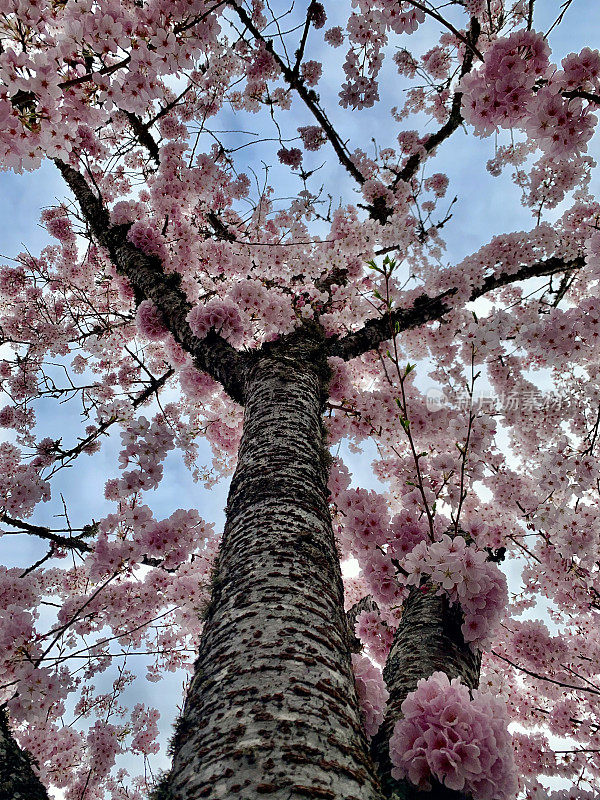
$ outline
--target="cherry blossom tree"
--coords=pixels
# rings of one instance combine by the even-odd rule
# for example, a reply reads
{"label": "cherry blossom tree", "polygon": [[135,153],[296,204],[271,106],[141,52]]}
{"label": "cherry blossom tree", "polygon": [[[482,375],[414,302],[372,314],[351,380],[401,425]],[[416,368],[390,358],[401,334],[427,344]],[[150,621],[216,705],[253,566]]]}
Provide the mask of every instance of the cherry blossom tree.
{"label": "cherry blossom tree", "polygon": [[[588,152],[600,104],[600,53],[587,47],[557,59],[551,44],[574,11],[566,0],[545,27],[533,0],[355,0],[344,2],[236,0],[3,0],[0,28],[0,161],[18,174],[50,161],[65,181],[65,199],[41,213],[52,243],[38,254],[18,253],[0,268],[1,407],[0,502],[3,532],[33,537],[43,548],[36,563],[0,570],[1,622],[0,797],[39,800],[199,800],[440,798],[590,800],[600,793],[600,524],[597,450],[600,425],[600,206],[590,192],[595,162]],[[476,136],[486,141],[491,176],[514,178],[511,201],[532,214],[527,230],[500,233],[454,263],[445,247],[457,200],[441,164],[453,148],[475,148]],[[100,458],[114,432],[120,434],[120,453],[101,491],[112,513],[72,524],[65,502],[63,528],[44,515],[59,476],[89,457]],[[223,534],[190,496],[167,518],[156,518],[152,500],[169,453],[179,452],[197,482],[231,477]],[[124,701],[129,685],[189,669],[185,698],[170,747],[172,767],[157,777],[158,711],[149,705]],[[76,403],[84,421],[48,437],[38,434],[41,401]],[[341,446],[377,448],[373,469],[381,491],[354,486]],[[148,669],[141,677],[127,665],[129,654],[146,653]],[[198,462],[201,438],[213,448],[210,470]],[[474,208],[482,197],[472,193],[459,201]]]}

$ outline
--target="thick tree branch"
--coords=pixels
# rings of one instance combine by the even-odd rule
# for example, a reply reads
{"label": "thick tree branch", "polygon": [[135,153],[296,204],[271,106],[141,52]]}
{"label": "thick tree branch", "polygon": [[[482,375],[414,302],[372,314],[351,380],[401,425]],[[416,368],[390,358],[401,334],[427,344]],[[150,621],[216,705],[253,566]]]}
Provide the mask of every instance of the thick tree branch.
{"label": "thick tree branch", "polygon": [[459,677],[466,686],[473,688],[478,686],[481,655],[465,643],[461,630],[463,618],[460,606],[451,605],[446,595],[437,595],[436,586],[424,582],[420,587],[412,587],[409,595],[404,604],[402,617],[383,671],[383,676],[390,695],[387,705],[385,719],[372,742],[372,751],[380,772],[383,793],[386,798],[401,798],[408,800],[462,800],[464,796],[434,782],[432,792],[422,792],[407,781],[396,781],[391,774],[392,765],[389,754],[389,741],[396,723],[402,716],[401,706],[409,693],[415,690],[419,680],[428,677],[436,671],[445,672],[450,679]]}
{"label": "thick tree branch", "polygon": [[62,548],[74,549],[83,552],[89,552],[93,549],[85,540],[85,538],[93,535],[96,531],[95,525],[90,525],[84,526],[82,533],[77,536],[64,536],[53,531],[49,527],[32,524],[25,521],[13,518],[3,513],[0,517],[0,522],[5,522],[13,527],[17,528],[24,532],[38,537],[51,542],[55,545]]}
{"label": "thick tree branch", "polygon": [[[399,309],[376,319],[368,320],[360,330],[340,338],[331,338],[328,348],[328,355],[350,360],[378,347],[381,343],[392,338],[392,334],[419,327],[428,322],[440,319],[452,309],[448,301],[457,292],[457,288],[451,288],[433,298],[425,294],[417,298],[411,308]],[[585,266],[585,259],[581,256],[566,263],[561,257],[552,257],[546,260],[523,266],[513,273],[504,273],[489,276],[482,281],[481,285],[472,291],[469,300],[473,301],[491,291],[513,283],[535,277],[543,277],[562,272],[571,272]]]}
{"label": "thick tree branch", "polygon": [[156,142],[150,133],[148,126],[144,123],[140,117],[132,112],[127,111],[125,113],[140,144],[145,147],[156,164],[160,165],[159,148]]}
{"label": "thick tree branch", "polygon": [[93,192],[82,175],[65,163],[56,158],[55,162],[75,196],[92,233],[99,243],[107,249],[119,273],[126,276],[136,291],[138,298],[151,300],[160,312],[166,326],[180,345],[193,356],[197,368],[207,373],[221,384],[230,397],[240,404],[244,403],[244,378],[247,366],[245,357],[214,331],[210,332],[205,339],[198,339],[193,333],[185,319],[192,307],[180,286],[180,276],[176,274],[166,275],[158,257],[145,254],[127,239],[128,226],[111,226],[108,212]]}
{"label": "thick tree branch", "polygon": [[577,90],[566,91],[562,93],[562,96],[568,98],[581,98],[586,100],[591,103],[596,105],[600,105],[600,94],[589,92],[582,89],[575,89]]}
{"label": "thick tree branch", "polygon": [[357,357],[376,348],[383,342],[392,338],[394,332],[399,332],[419,327],[430,321],[437,320],[450,311],[451,307],[446,301],[455,293],[457,289],[451,289],[435,297],[431,298],[424,294],[419,297],[410,309],[398,309],[391,314],[387,314],[379,318],[368,320],[360,330],[338,339],[331,338],[328,348],[328,356],[339,357],[346,361]]}

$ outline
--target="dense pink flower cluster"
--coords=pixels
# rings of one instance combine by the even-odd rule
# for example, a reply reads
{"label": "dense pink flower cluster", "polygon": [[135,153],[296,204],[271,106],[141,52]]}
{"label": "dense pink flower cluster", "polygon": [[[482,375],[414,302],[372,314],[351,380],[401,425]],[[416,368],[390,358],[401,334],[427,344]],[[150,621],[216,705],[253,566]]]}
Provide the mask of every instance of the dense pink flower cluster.
{"label": "dense pink flower cluster", "polygon": [[550,50],[543,36],[533,31],[520,30],[505,38],[497,39],[486,54],[483,67],[464,76],[460,82],[463,93],[463,113],[467,122],[473,125],[477,134],[486,135],[498,127],[510,127],[527,115],[533,88],[537,80],[546,78],[550,65]]}
{"label": "dense pink flower cluster", "polygon": [[335,26],[327,30],[324,35],[325,41],[332,46],[337,48],[343,44],[344,39],[344,35],[341,26]]}
{"label": "dense pink flower cluster", "polygon": [[236,347],[240,344],[244,333],[243,323],[238,309],[231,301],[214,298],[203,305],[197,305],[189,313],[186,318],[194,334],[200,338],[205,338],[212,329]]}
{"label": "dense pink flower cluster", "polygon": [[465,641],[481,648],[490,643],[491,637],[503,614],[508,600],[507,580],[496,564],[487,560],[487,554],[473,545],[468,545],[462,536],[451,537],[444,533],[441,540],[433,543],[420,542],[404,560],[403,567],[409,574],[406,584],[419,586],[423,576],[427,576],[440,587],[439,591],[447,593],[452,603],[459,603],[464,615],[462,630]]}
{"label": "dense pink flower cluster", "polygon": [[297,128],[303,143],[306,150],[314,151],[319,149],[326,141],[326,134],[320,126],[305,126]]}
{"label": "dense pink flower cluster", "polygon": [[[39,468],[32,464],[21,464],[21,452],[19,448],[8,443],[0,443],[0,507],[4,508],[9,515],[30,517],[36,504],[42,501],[47,502],[50,498],[50,484],[39,475]],[[5,421],[9,423],[8,415],[5,414]]]}
{"label": "dense pink flower cluster", "polygon": [[41,780],[45,783],[49,782],[60,788],[67,788],[73,784],[73,776],[82,765],[85,758],[85,739],[81,733],[68,726],[61,727],[49,722],[42,722],[33,727],[29,727],[24,731],[20,731],[18,737],[20,745],[29,751],[36,759]]}
{"label": "dense pink flower cluster", "polygon": [[600,57],[587,48],[578,55],[571,54],[563,60],[563,71],[552,72],[549,59],[550,50],[544,36],[535,32],[520,30],[505,38],[496,40],[486,54],[483,67],[464,76],[460,83],[464,94],[463,111],[466,120],[474,126],[476,133],[485,137],[498,128],[520,127],[549,155],[557,158],[568,157],[586,150],[587,143],[593,134],[597,119],[590,111],[590,104],[582,99],[565,94],[565,89],[596,87],[600,73]]}
{"label": "dense pink flower cluster", "polygon": [[75,234],[72,227],[72,222],[64,207],[54,207],[56,208],[46,209],[42,212],[42,220],[45,224],[48,231],[51,235],[66,244],[75,242]]}
{"label": "dense pink flower cluster", "polygon": [[529,669],[547,671],[560,671],[563,677],[567,678],[568,670],[562,666],[568,655],[568,644],[562,636],[551,636],[547,626],[541,620],[527,620],[520,622],[514,620],[512,624],[512,635],[510,639],[509,654],[519,662],[525,664]]}
{"label": "dense pink flower cluster", "polygon": [[167,336],[168,331],[164,324],[160,313],[152,301],[146,300],[140,303],[137,309],[136,318],[136,322],[139,332],[146,338],[152,340],[162,340]]}
{"label": "dense pink flower cluster", "polygon": [[596,231],[591,236],[587,242],[586,245],[587,260],[588,266],[600,269],[600,231]]}
{"label": "dense pink flower cluster", "polygon": [[165,261],[167,258],[167,250],[165,241],[160,232],[157,228],[143,221],[139,220],[134,222],[128,232],[128,237],[130,241],[146,254],[151,255],[156,255]]}
{"label": "dense pink flower cluster", "polygon": [[393,642],[395,632],[393,627],[387,624],[379,611],[363,611],[357,617],[355,627],[355,634],[368,649],[370,655],[380,664],[384,664]]}
{"label": "dense pink flower cluster", "polygon": [[157,722],[160,717],[159,713],[156,709],[146,707],[141,704],[136,704],[131,715],[131,720],[133,731],[133,739],[131,745],[132,751],[147,755],[156,754],[160,748],[157,739],[159,733]]}
{"label": "dense pink flower cluster", "polygon": [[302,163],[302,151],[298,148],[288,148],[282,147],[277,153],[279,160],[282,164],[287,165],[295,169],[299,168]]}
{"label": "dense pink flower cluster", "polygon": [[402,589],[396,579],[396,569],[392,562],[391,553],[384,552],[383,547],[387,542],[389,522],[385,497],[375,492],[362,489],[348,489],[339,494],[336,499],[337,507],[343,515],[344,524],[339,528],[339,537],[343,551],[356,557],[363,571],[363,575],[371,593],[377,602],[389,606],[402,595]]}
{"label": "dense pink flower cluster", "polygon": [[312,86],[316,86],[320,79],[322,74],[322,63],[313,60],[303,62],[301,68],[302,76],[307,85]]}
{"label": "dense pink flower cluster", "polygon": [[203,539],[214,534],[212,525],[203,522],[195,509],[189,510],[178,509],[168,518],[160,522],[141,527],[136,538],[142,552],[147,555],[162,557],[164,568],[173,568],[185,562]]}
{"label": "dense pink flower cluster", "polygon": [[389,695],[381,671],[365,656],[357,654],[352,654],[352,664],[359,703],[363,719],[365,731],[369,737],[375,736],[385,716],[385,708]]}
{"label": "dense pink flower cluster", "polygon": [[392,775],[397,779],[407,778],[421,789],[431,790],[431,777],[453,790],[466,792],[476,800],[513,800],[517,787],[517,779],[508,726],[509,720],[505,704],[490,694],[475,689],[471,691],[457,678],[450,681],[444,672],[434,672],[429,678],[419,680],[416,689],[407,696],[401,707],[403,718],[396,723],[390,742],[390,756],[393,766]]}
{"label": "dense pink flower cluster", "polygon": [[562,87],[553,83],[540,89],[536,94],[534,103],[523,126],[526,132],[548,155],[558,158],[587,150],[587,144],[594,132],[597,119],[580,98],[566,99],[562,93]]}
{"label": "dense pink flower cluster", "polygon": [[131,422],[121,433],[122,448],[118,458],[122,468],[127,467],[132,461],[137,463],[137,469],[125,471],[121,479],[109,479],[106,484],[105,495],[108,499],[116,500],[141,490],[156,488],[162,477],[162,463],[168,452],[174,448],[174,436],[161,415],[157,415],[151,424],[144,415]]}

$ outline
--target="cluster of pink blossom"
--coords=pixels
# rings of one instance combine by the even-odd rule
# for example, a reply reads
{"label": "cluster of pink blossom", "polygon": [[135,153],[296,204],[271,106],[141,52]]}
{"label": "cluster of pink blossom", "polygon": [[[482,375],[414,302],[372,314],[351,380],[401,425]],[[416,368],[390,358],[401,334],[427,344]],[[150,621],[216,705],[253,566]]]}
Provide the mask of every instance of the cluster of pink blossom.
{"label": "cluster of pink blossom", "polygon": [[59,727],[55,724],[39,722],[34,726],[18,732],[18,738],[20,745],[35,757],[38,765],[40,777],[46,785],[50,781],[55,787],[66,788],[72,783],[74,776],[84,757],[83,752],[84,742],[83,735],[69,726]]}
{"label": "cluster of pink blossom", "polygon": [[535,102],[530,102],[530,111],[523,125],[525,131],[548,155],[558,158],[578,153],[587,149],[587,144],[594,132],[597,118],[579,97],[567,99],[563,96],[562,87],[554,82],[541,88],[535,96]]}
{"label": "cluster of pink blossom", "polygon": [[27,282],[26,272],[23,266],[13,267],[3,266],[0,270],[0,291],[5,299],[15,298],[26,288]]}
{"label": "cluster of pink blossom", "polygon": [[477,800],[513,800],[517,789],[517,779],[510,737],[507,729],[509,721],[505,704],[490,694],[476,689],[471,691],[457,678],[450,681],[444,672],[435,672],[428,678],[419,680],[416,689],[407,696],[401,707],[403,718],[396,723],[390,742],[390,756],[393,766],[392,775],[397,779],[407,778],[421,789],[431,790],[431,778],[435,779],[450,789],[467,793]]}
{"label": "cluster of pink blossom", "polygon": [[587,48],[578,55],[571,54],[563,60],[563,72],[556,71],[552,74],[549,58],[550,51],[544,36],[533,31],[519,30],[508,37],[496,40],[486,54],[483,67],[464,76],[461,81],[463,96],[463,114],[479,135],[486,136],[498,128],[520,127],[550,156],[558,158],[568,157],[586,150],[587,145],[598,119],[590,112],[590,104],[564,91],[596,85],[600,74],[600,59]]}
{"label": "cluster of pink blossom", "polygon": [[40,652],[34,642],[29,642],[12,654],[12,660],[6,659],[9,663],[4,666],[3,673],[9,684],[3,688],[4,699],[6,699],[9,710],[14,719],[33,723],[42,715],[57,718],[65,712],[65,699],[69,692],[73,690],[75,682],[66,668],[54,669],[41,666],[36,666],[23,658],[24,653],[36,655]]}
{"label": "cluster of pink blossom", "polygon": [[432,543],[420,542],[405,559],[402,566],[409,574],[407,585],[419,585],[424,576],[429,577],[432,582],[439,585],[439,593],[446,592],[452,603],[459,603],[464,616],[462,631],[465,641],[481,648],[487,645],[504,612],[508,599],[506,578],[496,564],[487,560],[487,554],[473,545],[468,545],[462,536],[451,537],[445,533],[440,540]]}
{"label": "cluster of pink blossom", "polygon": [[344,40],[344,35],[341,26],[336,26],[331,28],[330,28],[325,32],[324,37],[325,41],[332,46],[336,48],[342,45]]}
{"label": "cluster of pink blossom", "polygon": [[326,135],[323,129],[319,126],[305,126],[297,128],[303,143],[306,150],[313,151],[318,150],[326,141]]}
{"label": "cluster of pink blossom", "polygon": [[89,773],[84,769],[80,781],[80,785],[71,790],[71,796],[75,799],[77,790],[81,791],[83,787],[91,782],[92,786],[99,783],[109,773],[115,762],[115,758],[122,750],[121,742],[123,738],[119,727],[103,720],[97,720],[91,727],[87,735],[87,743],[89,763]]}
{"label": "cluster of pink blossom", "polygon": [[152,556],[160,556],[163,560],[163,566],[167,569],[171,569],[183,563],[205,538],[209,538],[214,535],[213,525],[203,521],[196,510],[188,510],[178,509],[168,518],[161,521],[138,529],[136,539],[143,553]]}
{"label": "cluster of pink blossom", "polygon": [[336,496],[336,504],[344,519],[344,525],[339,527],[338,534],[343,552],[356,556],[362,569],[364,578],[371,593],[378,602],[389,605],[400,596],[401,590],[396,579],[396,570],[391,560],[391,556],[382,550],[387,540],[388,515],[386,502],[382,495],[362,489],[348,489]]}
{"label": "cluster of pink blossom", "polygon": [[61,206],[47,209],[42,212],[42,220],[45,224],[49,234],[65,244],[72,244],[75,240],[75,236],[70,219],[65,208]]}
{"label": "cluster of pink blossom", "polygon": [[520,30],[505,38],[497,39],[486,53],[483,67],[464,76],[460,82],[463,93],[463,115],[479,135],[487,135],[498,127],[510,127],[527,115],[536,81],[547,78],[550,65],[550,50],[543,36],[533,31]]}
{"label": "cluster of pink blossom", "polygon": [[207,373],[200,371],[191,363],[187,362],[181,368],[178,372],[179,379],[182,390],[188,396],[195,399],[206,399],[217,392],[218,386],[216,382]]}
{"label": "cluster of pink blossom", "polygon": [[585,91],[593,92],[597,92],[600,87],[600,52],[597,50],[592,50],[588,47],[584,47],[578,54],[572,52],[563,58],[561,63],[563,70],[563,74],[561,77],[561,83],[568,89],[574,89],[579,88]]}
{"label": "cluster of pink blossom", "polygon": [[[419,519],[418,513],[404,509],[393,517],[390,524],[389,551],[394,558],[401,560],[412,551],[417,544],[424,541],[428,538],[428,530],[426,524],[423,519]],[[419,507],[415,505],[415,510]]]}
{"label": "cluster of pink blossom", "polygon": [[387,543],[388,512],[386,500],[382,495],[370,490],[349,488],[344,492],[339,494],[336,500],[337,505],[344,517],[344,525],[341,535],[341,542],[344,550],[358,557],[360,552],[369,550],[374,547],[381,546]]}
{"label": "cluster of pink blossom", "polygon": [[543,208],[555,208],[564,198],[566,193],[580,186],[587,186],[591,177],[591,169],[594,163],[590,156],[574,156],[569,159],[556,159],[544,154],[527,174],[520,170],[515,173],[514,181],[523,189],[523,203],[537,211]]}
{"label": "cluster of pink blossom", "polygon": [[512,629],[508,651],[509,657],[518,663],[526,665],[530,669],[546,674],[550,672],[555,675],[560,674],[562,678],[568,680],[568,669],[561,666],[568,658],[568,645],[563,636],[551,636],[547,626],[541,620],[526,620],[522,622],[513,620],[511,624]]}
{"label": "cluster of pink blossom", "polygon": [[312,60],[304,62],[301,67],[302,76],[307,85],[312,86],[316,86],[320,79],[322,74],[322,63]]}
{"label": "cluster of pink blossom", "polygon": [[236,347],[241,343],[244,333],[244,326],[238,309],[231,301],[213,298],[205,304],[195,306],[189,313],[186,318],[194,334],[199,338],[205,338],[212,329]]}
{"label": "cluster of pink blossom", "polygon": [[355,627],[355,634],[368,649],[370,655],[380,664],[384,664],[393,642],[395,631],[393,627],[387,624],[379,611],[363,611],[357,617]]}
{"label": "cluster of pink blossom", "polygon": [[384,718],[386,705],[389,696],[381,671],[367,657],[352,653],[352,664],[359,703],[362,715],[365,731],[369,737],[375,736]]}
{"label": "cluster of pink blossom", "polygon": [[162,463],[168,452],[174,448],[174,435],[161,415],[157,414],[151,424],[144,415],[129,423],[126,429],[121,432],[122,448],[118,458],[122,469],[135,460],[138,468],[124,472],[121,479],[108,479],[105,489],[105,495],[107,499],[117,500],[140,490],[146,490],[157,487],[162,477]]}
{"label": "cluster of pink blossom", "polygon": [[437,198],[441,198],[445,196],[449,183],[448,177],[442,173],[435,173],[424,181],[424,188],[433,192]]}
{"label": "cluster of pink blossom", "polygon": [[595,231],[588,240],[586,244],[586,260],[589,267],[593,267],[600,270],[600,231]]}
{"label": "cluster of pink blossom", "polygon": [[160,313],[153,302],[148,300],[144,300],[139,304],[136,314],[136,321],[137,327],[142,336],[150,340],[162,340],[167,336],[168,332],[161,317]]}
{"label": "cluster of pink blossom", "polygon": [[370,179],[365,181],[362,187],[363,196],[367,202],[372,204],[378,200],[383,200],[388,209],[392,207],[394,202],[394,193],[379,180],[374,179]]}
{"label": "cluster of pink blossom", "polygon": [[17,516],[30,516],[35,506],[41,501],[47,502],[50,498],[50,484],[40,477],[39,467],[21,463],[21,451],[14,445],[5,442],[0,444],[0,507],[4,508],[9,515]]}
{"label": "cluster of pink blossom", "polygon": [[279,160],[282,164],[290,166],[294,169],[298,169],[302,163],[302,151],[298,148],[288,148],[282,147],[277,153]]}
{"label": "cluster of pink blossom", "polygon": [[157,754],[159,747],[157,740],[159,732],[157,722],[160,716],[159,712],[155,709],[146,707],[138,703],[131,712],[131,719],[133,738],[131,745],[132,751],[141,753],[145,755]]}
{"label": "cluster of pink blossom", "polygon": [[423,66],[432,77],[436,80],[443,80],[447,76],[451,63],[451,59],[449,51],[441,46],[436,46],[427,52],[422,59]]}

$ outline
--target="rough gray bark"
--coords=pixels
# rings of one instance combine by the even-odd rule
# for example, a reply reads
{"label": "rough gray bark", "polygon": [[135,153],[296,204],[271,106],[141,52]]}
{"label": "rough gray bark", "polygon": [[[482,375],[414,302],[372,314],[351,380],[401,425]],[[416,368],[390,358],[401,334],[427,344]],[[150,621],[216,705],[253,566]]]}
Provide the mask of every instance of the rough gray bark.
{"label": "rough gray bark", "polygon": [[47,792],[34,770],[32,757],[20,748],[11,733],[5,709],[0,709],[0,800],[49,800]]}
{"label": "rough gray bark", "polygon": [[437,596],[435,588],[428,584],[413,588],[405,604],[400,624],[384,669],[383,674],[390,696],[384,721],[373,741],[372,750],[380,771],[382,785],[385,797],[401,800],[456,800],[464,796],[460,793],[451,791],[440,785],[434,786],[432,793],[420,792],[412,785],[394,780],[391,776],[391,766],[389,758],[389,741],[396,722],[402,716],[401,706],[408,693],[414,690],[419,679],[428,677],[435,671],[445,672],[450,679],[460,677],[463,683],[472,688],[478,687],[481,656],[473,651],[464,641],[461,630],[462,614],[458,605],[451,606],[445,595]]}
{"label": "rough gray bark", "polygon": [[215,572],[213,593],[193,677],[173,745],[174,758],[171,773],[162,784],[158,796],[170,800],[218,800],[228,798],[290,800],[374,800],[381,797],[360,720],[351,667],[340,570],[327,502],[327,461],[321,417],[323,364],[311,367],[301,345],[288,341],[285,348],[261,354],[247,376],[245,419],[238,464],[229,493],[226,529]]}

